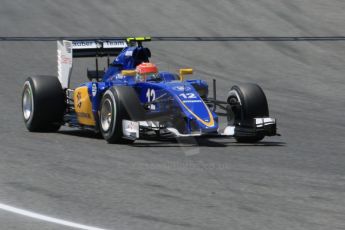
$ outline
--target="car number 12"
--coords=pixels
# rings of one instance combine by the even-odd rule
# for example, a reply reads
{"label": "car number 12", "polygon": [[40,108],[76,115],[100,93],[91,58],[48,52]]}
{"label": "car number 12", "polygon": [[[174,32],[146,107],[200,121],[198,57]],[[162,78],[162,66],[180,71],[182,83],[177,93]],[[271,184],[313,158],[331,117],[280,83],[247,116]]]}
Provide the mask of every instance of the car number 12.
{"label": "car number 12", "polygon": [[[146,94],[147,102],[153,102],[156,98],[156,94],[154,89],[148,89]],[[154,104],[150,104],[149,107],[151,110],[155,110],[155,106]]]}
{"label": "car number 12", "polygon": [[197,98],[195,94],[193,93],[183,93],[179,94],[180,97],[184,99],[193,99]]}

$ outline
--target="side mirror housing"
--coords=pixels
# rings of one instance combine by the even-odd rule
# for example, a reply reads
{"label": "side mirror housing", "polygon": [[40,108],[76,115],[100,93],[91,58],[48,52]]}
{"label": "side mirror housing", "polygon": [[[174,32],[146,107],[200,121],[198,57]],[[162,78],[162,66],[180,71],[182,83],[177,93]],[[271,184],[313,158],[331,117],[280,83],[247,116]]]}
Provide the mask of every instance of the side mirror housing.
{"label": "side mirror housing", "polygon": [[136,76],[136,71],[134,70],[122,70],[121,73],[123,76]]}
{"label": "side mirror housing", "polygon": [[184,69],[180,69],[179,71],[180,81],[183,81],[184,79],[184,75],[188,75],[193,74],[193,69],[191,68],[186,68]]}

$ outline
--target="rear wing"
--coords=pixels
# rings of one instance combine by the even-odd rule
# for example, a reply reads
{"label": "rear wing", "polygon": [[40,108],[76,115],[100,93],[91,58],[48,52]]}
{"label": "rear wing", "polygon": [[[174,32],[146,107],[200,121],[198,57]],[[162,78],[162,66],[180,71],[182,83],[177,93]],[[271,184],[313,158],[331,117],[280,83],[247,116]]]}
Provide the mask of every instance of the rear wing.
{"label": "rear wing", "polygon": [[73,58],[102,57],[113,57],[118,55],[122,50],[128,46],[127,42],[124,38],[123,40],[71,40],[73,41],[63,40],[57,41],[57,50],[58,72],[58,78],[61,83],[63,89],[69,88],[70,79],[73,65]]}

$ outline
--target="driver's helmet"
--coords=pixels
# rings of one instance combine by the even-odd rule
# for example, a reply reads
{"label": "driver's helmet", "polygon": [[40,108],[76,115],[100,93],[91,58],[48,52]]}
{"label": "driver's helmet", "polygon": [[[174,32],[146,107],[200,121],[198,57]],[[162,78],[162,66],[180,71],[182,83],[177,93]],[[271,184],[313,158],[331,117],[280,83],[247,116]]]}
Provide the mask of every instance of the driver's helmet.
{"label": "driver's helmet", "polygon": [[152,63],[144,63],[146,62],[139,64],[136,68],[136,72],[137,72],[136,76],[136,80],[139,81],[145,81],[148,79],[153,79],[158,78],[158,69],[156,65]]}

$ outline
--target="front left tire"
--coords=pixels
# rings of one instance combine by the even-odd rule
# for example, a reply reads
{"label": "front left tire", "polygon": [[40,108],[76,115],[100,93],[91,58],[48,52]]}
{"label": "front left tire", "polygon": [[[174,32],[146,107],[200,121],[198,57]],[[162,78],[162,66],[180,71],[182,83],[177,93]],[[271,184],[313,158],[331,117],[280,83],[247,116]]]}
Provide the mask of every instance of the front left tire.
{"label": "front left tire", "polygon": [[118,93],[113,86],[104,93],[101,101],[99,117],[99,126],[103,137],[107,142],[112,144],[116,143],[129,144],[135,141],[123,138],[122,123],[122,119],[128,119],[128,115],[125,108],[121,102]]}

